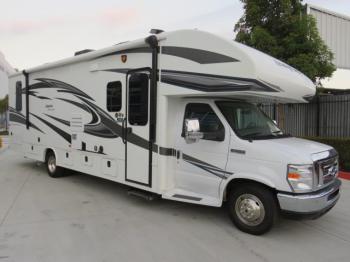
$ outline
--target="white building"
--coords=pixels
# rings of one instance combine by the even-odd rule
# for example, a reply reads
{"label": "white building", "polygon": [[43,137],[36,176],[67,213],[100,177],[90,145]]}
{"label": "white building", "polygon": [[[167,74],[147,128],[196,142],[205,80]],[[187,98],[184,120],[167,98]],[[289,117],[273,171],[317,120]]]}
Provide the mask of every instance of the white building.
{"label": "white building", "polygon": [[1,99],[6,96],[7,93],[8,95],[8,75],[14,72],[14,70],[10,65],[5,59],[4,55],[0,52],[0,99]]}
{"label": "white building", "polygon": [[[6,96],[7,93],[8,95],[8,75],[14,72],[14,70],[5,59],[4,55],[0,52],[0,99],[1,99]],[[7,113],[0,113],[0,131],[2,131],[6,126]]]}
{"label": "white building", "polygon": [[321,37],[334,54],[334,63],[337,68],[332,77],[323,81],[322,83],[325,88],[350,89],[350,16],[343,15],[320,7],[307,4],[307,13],[310,14],[316,18],[317,26]]}

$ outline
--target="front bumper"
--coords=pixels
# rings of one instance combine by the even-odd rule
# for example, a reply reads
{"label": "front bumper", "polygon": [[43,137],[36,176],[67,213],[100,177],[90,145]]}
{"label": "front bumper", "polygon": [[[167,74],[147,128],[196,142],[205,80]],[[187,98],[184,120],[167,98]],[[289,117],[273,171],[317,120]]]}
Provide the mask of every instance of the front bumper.
{"label": "front bumper", "polygon": [[287,213],[305,215],[309,215],[318,216],[322,215],[331,209],[335,205],[338,200],[340,196],[339,192],[341,184],[341,182],[339,179],[335,179],[335,181],[331,184],[325,188],[319,191],[308,193],[301,194],[281,192],[278,193],[277,196],[282,213]]}

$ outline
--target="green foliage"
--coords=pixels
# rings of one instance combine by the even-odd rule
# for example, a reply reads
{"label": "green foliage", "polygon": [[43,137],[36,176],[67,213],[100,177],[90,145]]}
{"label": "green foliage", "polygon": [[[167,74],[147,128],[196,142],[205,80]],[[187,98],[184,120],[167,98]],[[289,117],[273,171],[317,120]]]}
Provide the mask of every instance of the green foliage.
{"label": "green foliage", "polygon": [[318,142],[332,146],[334,148],[338,151],[339,155],[340,168],[346,171],[350,171],[350,138],[333,138],[313,137],[303,137],[306,139],[312,140]]}
{"label": "green foliage", "polygon": [[8,107],[8,94],[5,98],[1,99],[0,100],[0,113],[2,113],[6,111],[7,111]]}
{"label": "green foliage", "polygon": [[333,58],[333,54],[320,37],[316,26],[316,22],[314,18],[306,13],[306,9],[301,0],[240,0],[243,4],[245,12],[235,26],[236,37],[236,41],[246,44],[279,59],[301,71],[317,84],[320,84],[319,80],[331,76],[333,72],[336,68],[332,62]]}

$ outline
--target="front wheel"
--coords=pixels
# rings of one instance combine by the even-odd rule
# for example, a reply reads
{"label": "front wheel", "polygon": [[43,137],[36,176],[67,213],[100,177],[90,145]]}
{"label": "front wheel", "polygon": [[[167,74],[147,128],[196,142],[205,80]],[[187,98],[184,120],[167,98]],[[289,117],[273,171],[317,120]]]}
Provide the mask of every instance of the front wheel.
{"label": "front wheel", "polygon": [[230,190],[228,198],[228,209],[231,220],[239,229],[247,233],[258,235],[264,234],[271,229],[276,220],[278,213],[278,209],[274,195],[270,190],[263,186],[256,184],[242,184]]}

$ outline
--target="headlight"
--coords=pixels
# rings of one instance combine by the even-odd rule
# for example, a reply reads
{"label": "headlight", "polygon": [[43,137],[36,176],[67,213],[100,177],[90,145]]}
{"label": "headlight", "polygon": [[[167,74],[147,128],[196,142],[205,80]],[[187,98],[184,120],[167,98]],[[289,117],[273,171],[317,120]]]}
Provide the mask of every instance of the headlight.
{"label": "headlight", "polygon": [[312,191],[314,183],[314,170],[313,165],[288,165],[287,178],[288,181],[294,192],[300,193]]}

